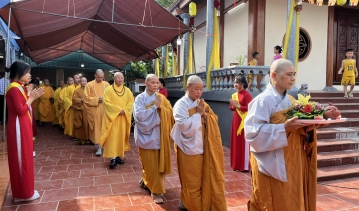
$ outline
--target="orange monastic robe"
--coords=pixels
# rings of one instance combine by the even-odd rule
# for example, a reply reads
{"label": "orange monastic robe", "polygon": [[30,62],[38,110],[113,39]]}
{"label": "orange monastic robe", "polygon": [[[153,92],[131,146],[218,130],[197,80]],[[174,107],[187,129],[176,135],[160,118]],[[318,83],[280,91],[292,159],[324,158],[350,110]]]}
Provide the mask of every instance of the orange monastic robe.
{"label": "orange monastic robe", "polygon": [[44,94],[39,98],[40,100],[38,108],[40,115],[40,121],[43,122],[51,122],[54,120],[55,116],[55,108],[53,103],[51,103],[50,98],[53,98],[54,96],[54,90],[49,86],[43,86],[44,88]]}
{"label": "orange monastic robe", "polygon": [[53,125],[55,125],[59,124],[59,101],[60,93],[62,89],[62,87],[59,87],[55,90],[53,98],[54,100],[55,116],[55,117],[53,121]]}
{"label": "orange monastic robe", "polygon": [[[307,145],[306,150],[304,150],[305,133],[302,127],[301,129],[291,131],[287,131],[288,146],[284,147],[284,157],[288,182],[283,182],[267,175],[259,171],[258,164],[255,156],[251,155],[250,159],[252,170],[252,195],[250,201],[250,211],[275,211],[279,210],[312,211],[316,210],[317,161],[317,151],[316,130],[313,131],[313,142]],[[270,124],[283,124],[287,119],[286,112],[289,110],[283,110],[273,114],[270,119]]]}
{"label": "orange monastic robe", "polygon": [[35,118],[35,120],[40,120],[40,116],[39,109],[40,98],[37,99],[33,101],[33,106]]}
{"label": "orange monastic robe", "polygon": [[72,103],[74,115],[73,134],[74,137],[82,141],[87,141],[89,138],[89,130],[87,114],[83,104],[84,94],[84,88],[80,88],[75,90],[73,94]]}
{"label": "orange monastic robe", "polygon": [[74,135],[72,134],[73,130],[74,114],[72,107],[72,103],[73,93],[75,90],[76,89],[80,88],[81,86],[80,84],[76,86],[74,84],[68,87],[67,87],[66,91],[64,94],[64,102],[65,116],[64,114],[65,127],[64,134],[66,134],[70,136]]}
{"label": "orange monastic robe", "polygon": [[99,103],[99,97],[103,97],[105,88],[111,85],[107,81],[103,81],[100,83],[96,82],[96,80],[94,80],[86,84],[84,95],[84,104],[86,111],[88,115],[89,129],[90,140],[95,144],[100,144],[101,130],[102,121],[104,112],[103,103]]}
{"label": "orange monastic robe", "polygon": [[68,86],[67,84],[65,87],[64,86],[60,92],[58,100],[58,114],[59,124],[62,125],[62,128],[65,128],[64,113],[65,115],[64,104],[64,96],[66,92],[66,90]]}
{"label": "orange monastic robe", "polygon": [[[104,144],[104,150],[103,157],[108,158],[113,158],[119,156],[124,157],[124,152],[130,150],[129,138],[130,134],[131,123],[132,113],[132,108],[134,101],[133,94],[129,88],[122,86],[124,85],[118,86],[114,83],[113,86],[107,87],[105,90],[103,98],[104,114],[102,123],[101,136],[101,140],[100,145],[103,146]],[[125,89],[123,96],[118,96],[114,90],[114,88],[118,91]],[[120,112],[124,109],[124,114],[120,116]]]}

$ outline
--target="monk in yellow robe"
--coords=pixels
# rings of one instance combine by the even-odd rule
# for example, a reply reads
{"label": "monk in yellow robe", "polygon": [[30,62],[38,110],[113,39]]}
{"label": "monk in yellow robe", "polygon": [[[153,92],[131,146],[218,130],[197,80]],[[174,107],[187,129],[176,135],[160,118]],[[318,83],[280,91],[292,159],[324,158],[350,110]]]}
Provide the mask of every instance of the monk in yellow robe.
{"label": "monk in yellow robe", "polygon": [[58,126],[59,124],[59,99],[61,90],[65,87],[64,81],[61,80],[59,84],[59,87],[55,90],[53,99],[54,99],[55,114],[55,118],[53,122],[53,126]]}
{"label": "monk in yellow robe", "polygon": [[84,107],[84,90],[87,83],[87,79],[85,77],[81,77],[80,79],[80,83],[81,87],[77,89],[76,88],[73,94],[72,103],[72,104],[74,115],[73,134],[74,138],[78,139],[79,143],[80,144],[84,145],[88,139],[89,141],[89,128],[88,124],[87,113]]}
{"label": "monk in yellow robe", "polygon": [[270,71],[271,83],[267,85],[266,90],[254,99],[249,105],[248,112],[245,122],[244,128],[246,141],[251,145],[251,153],[250,162],[252,170],[252,194],[248,206],[248,210],[253,211],[316,211],[316,206],[317,157],[316,134],[316,125],[303,123],[297,120],[297,116],[291,119],[287,119],[287,112],[291,105],[292,101],[285,91],[290,90],[295,82],[295,70],[293,65],[290,61],[283,59],[278,59],[272,63]]}
{"label": "monk in yellow robe", "polygon": [[39,98],[40,100],[38,107],[38,108],[40,115],[40,124],[43,124],[45,127],[45,123],[48,122],[53,122],[53,121],[55,117],[55,110],[53,96],[54,98],[54,91],[50,85],[49,81],[48,79],[44,79],[44,94]]}
{"label": "monk in yellow robe", "polygon": [[96,156],[102,156],[102,149],[99,147],[101,135],[101,130],[104,111],[103,104],[103,98],[104,90],[109,86],[110,86],[108,82],[104,81],[104,73],[102,69],[97,69],[95,75],[95,79],[87,84],[85,88],[84,95],[84,104],[86,111],[88,115],[89,129],[90,140],[94,143],[96,152]]}
{"label": "monk in yellow robe", "polygon": [[170,132],[174,123],[171,104],[164,95],[157,93],[160,83],[158,77],[153,74],[148,74],[145,81],[146,86],[146,90],[137,96],[135,102],[133,109],[135,123],[134,134],[135,143],[139,148],[139,152],[142,165],[142,178],[140,182],[142,187],[149,190],[155,203],[163,203],[163,195],[166,193],[163,182],[166,175],[171,173],[171,154],[170,149],[171,143]]}
{"label": "monk in yellow robe", "polygon": [[74,93],[75,89],[77,89],[81,87],[80,82],[80,78],[77,74],[73,76],[74,84],[69,86],[66,88],[66,92],[64,94],[64,98],[63,98],[65,114],[64,115],[65,127],[64,134],[69,136],[72,137],[73,135],[73,128],[74,116],[74,112],[72,106],[73,91]]}
{"label": "monk in yellow robe", "polygon": [[67,83],[64,88],[60,91],[59,98],[58,106],[59,112],[59,123],[62,129],[64,130],[65,128],[65,118],[64,120],[65,115],[64,102],[64,97],[68,86],[69,86],[73,85],[74,81],[72,77],[68,77],[67,79]]}
{"label": "monk in yellow robe", "polygon": [[187,209],[191,211],[223,211],[227,210],[225,195],[224,180],[224,157],[221,137],[218,125],[218,118],[209,106],[203,99],[199,100],[202,94],[203,82],[200,77],[193,75],[188,78],[186,95],[177,101],[173,108],[173,112],[175,123],[170,135],[176,144],[178,172],[181,184],[181,200],[179,204],[179,209]]}
{"label": "monk in yellow robe", "polygon": [[116,168],[117,164],[123,164],[124,162],[122,158],[124,157],[124,152],[130,150],[129,140],[131,124],[132,114],[132,108],[134,101],[133,94],[130,89],[124,86],[124,77],[121,72],[117,72],[114,76],[114,83],[106,88],[104,92],[103,98],[103,102],[104,112],[102,124],[100,146],[104,146],[103,157],[110,158],[110,169]]}

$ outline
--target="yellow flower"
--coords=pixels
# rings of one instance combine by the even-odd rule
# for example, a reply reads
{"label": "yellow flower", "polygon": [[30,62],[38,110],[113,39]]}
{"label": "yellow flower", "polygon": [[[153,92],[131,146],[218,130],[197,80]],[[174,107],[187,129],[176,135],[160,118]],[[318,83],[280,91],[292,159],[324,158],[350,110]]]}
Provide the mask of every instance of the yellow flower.
{"label": "yellow flower", "polygon": [[310,99],[310,95],[309,95],[305,97],[301,94],[298,94],[298,102],[304,105],[308,104]]}

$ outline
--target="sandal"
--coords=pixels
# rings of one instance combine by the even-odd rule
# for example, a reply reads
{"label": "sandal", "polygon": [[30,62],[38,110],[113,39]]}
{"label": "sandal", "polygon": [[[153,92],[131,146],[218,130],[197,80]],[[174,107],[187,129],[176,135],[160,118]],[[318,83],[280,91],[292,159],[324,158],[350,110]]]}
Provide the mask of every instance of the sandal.
{"label": "sandal", "polygon": [[152,194],[151,192],[151,196],[153,200],[156,204],[162,204],[163,202],[163,197],[162,199],[163,195],[164,194]]}
{"label": "sandal", "polygon": [[141,179],[139,183],[142,188],[146,190],[149,190],[147,186],[145,185],[143,180],[142,181]]}

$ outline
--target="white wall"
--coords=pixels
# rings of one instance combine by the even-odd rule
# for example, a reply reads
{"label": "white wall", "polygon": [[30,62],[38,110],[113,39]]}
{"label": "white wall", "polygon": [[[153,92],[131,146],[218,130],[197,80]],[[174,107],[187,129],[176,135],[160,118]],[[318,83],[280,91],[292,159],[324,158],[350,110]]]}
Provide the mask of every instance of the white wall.
{"label": "white wall", "polygon": [[[300,17],[300,24],[310,35],[312,42],[312,48],[309,56],[303,62],[299,62],[297,76],[296,86],[299,88],[301,84],[308,83],[310,90],[321,90],[325,87],[326,77],[326,65],[327,43],[328,6],[324,6],[320,7],[314,4],[310,4],[304,3],[303,6]],[[283,45],[282,43],[286,28],[286,12],[287,4],[280,0],[272,0],[266,4],[266,17],[265,40],[265,65],[270,65],[273,57],[274,56],[273,51],[274,46],[279,45]]]}
{"label": "white wall", "polygon": [[[247,3],[230,12],[225,14],[225,18],[224,23],[225,23],[224,32],[224,51],[223,66],[228,67],[230,63],[237,63],[236,58],[240,55],[244,56],[247,55],[248,49],[248,3]],[[232,3],[233,5],[233,0]]]}

